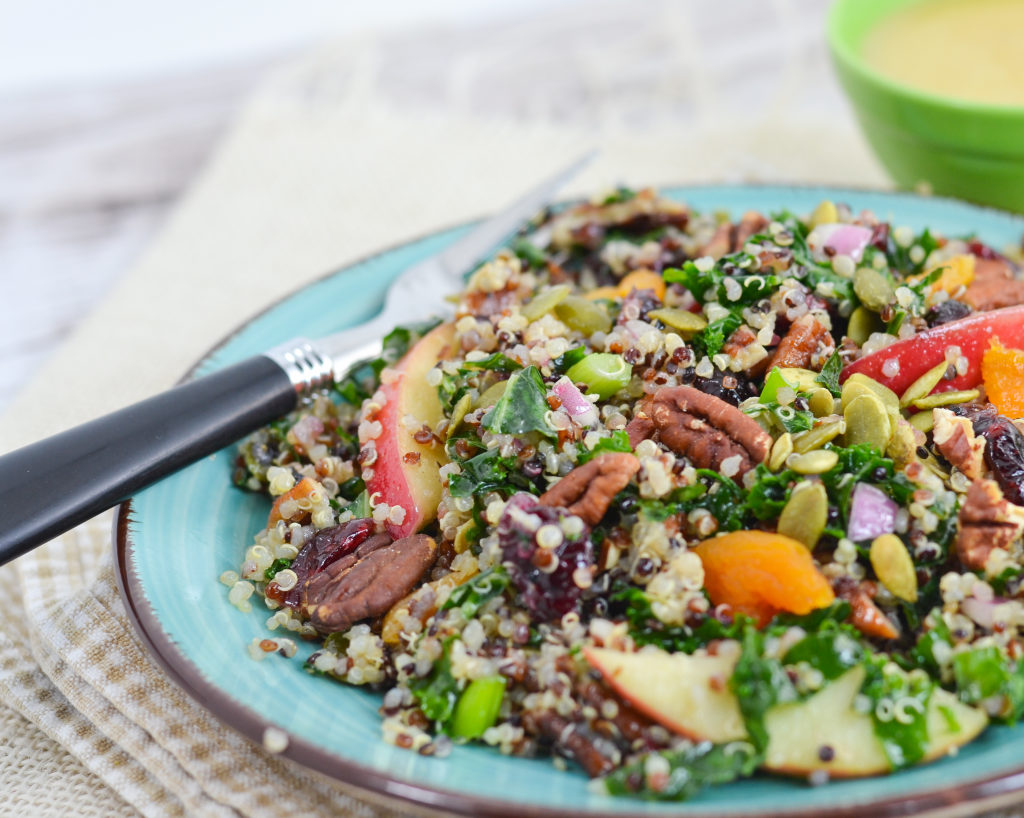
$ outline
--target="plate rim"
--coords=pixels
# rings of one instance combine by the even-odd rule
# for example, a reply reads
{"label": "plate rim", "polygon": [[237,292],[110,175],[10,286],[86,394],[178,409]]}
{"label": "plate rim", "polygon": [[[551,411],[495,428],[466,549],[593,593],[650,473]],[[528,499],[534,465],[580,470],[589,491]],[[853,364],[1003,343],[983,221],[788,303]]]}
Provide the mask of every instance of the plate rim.
{"label": "plate rim", "polygon": [[[630,815],[627,798],[613,802],[625,809],[579,811],[509,801],[403,780],[334,753],[286,730],[288,745],[280,755],[353,791],[355,797],[391,807],[412,808],[431,814],[455,813],[490,818],[517,818],[524,815],[540,818],[610,818]],[[131,497],[116,507],[112,527],[112,543],[116,566],[115,577],[128,619],[150,656],[177,685],[221,723],[261,747],[266,728],[281,728],[204,677],[195,662],[169,637],[149,601],[131,560],[133,509]],[[948,816],[974,814],[980,809],[994,809],[1024,800],[1024,760],[1014,769],[965,781],[950,788],[924,790],[841,805],[813,805],[791,808],[785,814],[792,817],[853,818],[906,815]],[[194,378],[199,370],[232,339],[285,301],[318,284],[440,234],[469,228],[479,220],[472,218],[401,240],[353,259],[290,290],[242,322],[211,345],[178,380],[178,385]],[[741,183],[659,184],[655,189],[661,191],[719,190],[740,192],[753,189],[777,189],[808,193],[816,190],[914,200],[946,202],[1018,221],[1024,232],[1024,214],[948,196],[922,195],[915,192],[866,186],[753,182]],[[736,811],[689,809],[693,802],[686,802],[691,818],[766,818],[783,814],[753,809]],[[555,202],[553,207],[562,207],[582,200],[577,198]]]}

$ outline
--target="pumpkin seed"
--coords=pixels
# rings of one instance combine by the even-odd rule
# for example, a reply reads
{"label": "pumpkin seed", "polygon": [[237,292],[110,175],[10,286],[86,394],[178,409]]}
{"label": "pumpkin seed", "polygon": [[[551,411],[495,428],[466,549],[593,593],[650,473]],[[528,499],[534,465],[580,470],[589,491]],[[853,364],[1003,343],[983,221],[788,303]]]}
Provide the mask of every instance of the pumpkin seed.
{"label": "pumpkin seed", "polygon": [[980,393],[976,388],[971,390],[952,391],[929,395],[912,403],[914,407],[920,409],[930,409],[955,404],[971,402],[977,399]]}
{"label": "pumpkin seed", "polygon": [[811,215],[810,220],[810,224],[811,228],[815,227],[822,224],[833,224],[838,222],[838,214],[836,206],[830,200],[823,200],[815,209]]}
{"label": "pumpkin seed", "polygon": [[874,332],[884,331],[884,325],[876,313],[862,306],[857,306],[850,315],[846,336],[859,345],[863,345]]}
{"label": "pumpkin seed", "polygon": [[934,425],[934,417],[932,411],[922,411],[910,416],[909,423],[916,429],[924,433],[930,432]]}
{"label": "pumpkin seed", "polygon": [[601,305],[580,296],[569,295],[555,306],[555,315],[571,329],[578,331],[586,335],[591,335],[597,332],[608,332],[612,326],[612,321],[607,311]]}
{"label": "pumpkin seed", "polygon": [[917,459],[917,442],[915,438],[914,427],[907,421],[901,418],[894,430],[885,451],[886,455],[892,459],[898,468],[904,468]]}
{"label": "pumpkin seed", "polygon": [[446,439],[450,439],[452,435],[460,425],[467,413],[471,410],[473,401],[471,395],[465,393],[457,402],[453,408],[451,419],[447,429]]}
{"label": "pumpkin seed", "polygon": [[703,315],[678,308],[660,308],[648,312],[648,316],[660,321],[677,332],[683,339],[689,341],[698,333],[707,327],[707,320]]}
{"label": "pumpkin seed", "polygon": [[842,405],[843,411],[851,400],[865,393],[865,389],[868,390],[881,400],[889,418],[891,427],[895,428],[902,416],[898,396],[888,387],[861,373],[856,373],[849,377],[843,386]]}
{"label": "pumpkin seed", "polygon": [[793,448],[798,453],[805,453],[818,449],[845,431],[845,422],[840,416],[832,416],[823,420],[810,430],[801,433],[793,438]]}
{"label": "pumpkin seed", "polygon": [[850,401],[844,410],[844,418],[846,422],[845,444],[849,446],[868,443],[876,447],[880,452],[885,451],[892,434],[892,425],[882,401],[876,395],[864,393]]}
{"label": "pumpkin seed", "polygon": [[792,454],[787,461],[787,466],[798,473],[807,475],[824,473],[835,467],[838,462],[838,454],[832,450],[819,449],[802,454]]}
{"label": "pumpkin seed", "polygon": [[769,469],[774,472],[780,471],[784,466],[787,458],[793,453],[793,435],[787,432],[784,433],[774,442],[769,459]]}
{"label": "pumpkin seed", "polygon": [[833,414],[835,408],[834,399],[830,391],[823,387],[819,387],[812,392],[808,399],[808,404],[811,411],[816,417],[824,417]]}
{"label": "pumpkin seed", "polygon": [[893,595],[905,601],[913,603],[918,597],[916,570],[911,556],[902,541],[895,534],[883,534],[873,540],[869,553],[869,558],[878,579]]}
{"label": "pumpkin seed", "polygon": [[812,370],[795,367],[780,367],[779,372],[788,384],[794,385],[798,392],[809,392],[821,385],[817,383],[818,373]]}
{"label": "pumpkin seed", "polygon": [[552,310],[569,295],[571,288],[567,285],[557,285],[540,293],[521,308],[522,315],[531,322],[540,318]]}
{"label": "pumpkin seed", "polygon": [[471,542],[468,536],[469,532],[475,527],[475,523],[472,519],[458,527],[453,543],[453,547],[456,553],[462,553],[470,547]]}
{"label": "pumpkin seed", "polygon": [[949,366],[948,362],[944,361],[922,375],[908,387],[900,398],[899,404],[901,408],[907,408],[916,401],[928,396],[943,378]]}
{"label": "pumpkin seed", "polygon": [[508,380],[503,380],[497,382],[485,390],[473,403],[473,408],[491,407],[496,404],[504,393],[508,384]]}
{"label": "pumpkin seed", "polygon": [[862,305],[874,311],[878,312],[893,301],[895,292],[892,283],[886,275],[871,267],[860,267],[854,272],[853,281],[854,290]]}
{"label": "pumpkin seed", "polygon": [[827,523],[828,507],[827,493],[823,484],[817,481],[799,482],[794,488],[779,517],[777,528],[778,533],[792,538],[804,544],[808,549],[813,550]]}

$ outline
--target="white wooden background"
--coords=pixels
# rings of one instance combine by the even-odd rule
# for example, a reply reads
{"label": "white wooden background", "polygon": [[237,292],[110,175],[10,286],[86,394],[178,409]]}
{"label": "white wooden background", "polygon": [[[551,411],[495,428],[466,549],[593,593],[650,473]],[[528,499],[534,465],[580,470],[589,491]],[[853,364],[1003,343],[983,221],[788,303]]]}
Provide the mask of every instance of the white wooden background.
{"label": "white wooden background", "polygon": [[[825,0],[676,0],[640,5],[669,21],[669,31],[629,25],[636,3],[522,0],[514,4],[443,0],[430,4],[396,0],[361,11],[352,1],[306,0],[294,6],[304,18],[280,17],[282,5],[263,0],[185,0],[177,17],[127,0],[103,0],[74,6],[54,0],[23,4],[0,0],[0,412],[40,363],[137,258],[208,157],[242,101],[271,70],[326,34],[372,41],[379,61],[373,70],[374,91],[397,103],[472,114],[643,128],[654,118],[706,122],[726,106],[732,111],[792,110],[794,115],[850,117],[830,71],[824,40]],[[181,15],[201,7],[206,15],[205,40],[175,40]],[[253,9],[244,32],[229,35],[225,22],[241,5]],[[138,45],[143,35],[152,38],[152,55]],[[617,70],[610,74],[608,54],[615,51]],[[19,90],[19,81],[46,85]],[[23,32],[10,22],[21,14]],[[747,171],[738,157],[737,175]],[[252,28],[260,13],[263,28]]]}

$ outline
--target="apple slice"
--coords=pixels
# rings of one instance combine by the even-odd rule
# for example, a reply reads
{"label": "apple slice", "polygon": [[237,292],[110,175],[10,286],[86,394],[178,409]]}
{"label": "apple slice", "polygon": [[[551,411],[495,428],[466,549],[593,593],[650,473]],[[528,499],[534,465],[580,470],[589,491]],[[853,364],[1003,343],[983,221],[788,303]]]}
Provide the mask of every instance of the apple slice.
{"label": "apple slice", "polygon": [[747,733],[737,701],[728,686],[736,660],[731,657],[666,652],[649,648],[633,653],[593,647],[584,649],[586,660],[602,674],[604,681],[637,710],[667,728],[696,741],[706,740],[722,743],[746,738]]}
{"label": "apple slice", "polygon": [[[589,647],[583,651],[588,662],[601,673],[605,681],[628,703],[662,725],[692,739],[720,743],[747,738],[738,702],[727,686],[736,660],[717,656],[675,654],[649,649],[634,653]],[[864,680],[864,667],[854,667],[803,702],[779,705],[769,710],[764,720],[770,738],[763,767],[780,773],[805,776],[814,771],[826,771],[833,777],[855,777],[887,773],[892,769],[875,734],[871,716],[854,710],[853,704]],[[986,727],[987,718],[983,711],[962,704],[949,692],[936,688],[930,700],[928,716],[929,744],[924,758],[930,761],[973,739]],[[941,709],[950,713],[960,729],[954,731]],[[825,745],[831,749],[831,759],[823,761],[821,750]]]}
{"label": "apple slice", "polygon": [[[821,769],[836,777],[856,777],[890,772],[890,765],[881,744],[875,736],[872,717],[854,709],[854,701],[864,680],[865,670],[861,665],[851,669],[803,702],[779,705],[768,711],[765,721],[769,740],[764,767],[778,772],[802,775]],[[924,761],[934,760],[976,737],[988,723],[984,711],[964,705],[948,691],[936,688],[930,697],[927,718],[929,740]],[[829,762],[822,762],[818,751],[824,746],[830,747],[834,755]],[[955,731],[941,711],[945,707],[960,728]]]}
{"label": "apple slice", "polygon": [[[379,392],[384,398],[382,406],[373,417],[365,417],[360,429],[361,454],[364,464],[363,475],[372,506],[388,505],[386,528],[393,538],[398,539],[419,531],[434,519],[441,494],[440,467],[448,462],[443,445],[435,439],[419,442],[415,434],[424,428],[435,429],[444,415],[436,388],[427,382],[426,375],[448,352],[453,340],[454,325],[443,323],[417,341],[393,369],[385,370]],[[373,420],[380,424],[379,433],[373,438]]]}

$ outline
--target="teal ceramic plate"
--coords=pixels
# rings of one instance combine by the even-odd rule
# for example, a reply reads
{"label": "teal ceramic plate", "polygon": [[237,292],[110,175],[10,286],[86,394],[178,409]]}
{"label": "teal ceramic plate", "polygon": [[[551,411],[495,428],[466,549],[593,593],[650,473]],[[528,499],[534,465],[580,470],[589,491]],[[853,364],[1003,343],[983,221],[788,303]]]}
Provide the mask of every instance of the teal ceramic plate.
{"label": "teal ceramic plate", "polygon": [[[240,563],[243,552],[267,518],[268,502],[231,486],[233,451],[230,447],[162,481],[121,506],[116,527],[116,547],[124,598],[139,631],[167,672],[220,719],[258,742],[269,724],[284,730],[291,739],[284,755],[367,793],[474,816],[672,814],[709,816],[796,815],[968,814],[1015,799],[1014,791],[1024,787],[1024,728],[992,728],[954,757],[887,777],[835,782],[813,788],[802,782],[764,776],[707,791],[685,804],[659,804],[611,798],[590,792],[580,771],[558,771],[549,760],[510,759],[486,747],[456,747],[447,759],[424,757],[381,741],[376,695],[304,673],[302,663],[313,647],[304,643],[292,660],[275,655],[259,663],[249,660],[246,648],[253,637],[264,634],[268,613],[259,602],[247,616],[231,606],[217,576]],[[301,334],[314,338],[367,319],[378,308],[388,282],[409,265],[445,247],[465,230],[464,226],[411,242],[353,265],[307,287],[255,318],[210,353],[191,374],[203,375]],[[1024,218],[944,199],[864,191],[764,186],[673,189],[665,192],[701,210],[728,210],[736,217],[746,210],[808,212],[824,197],[918,228],[930,226],[948,235],[974,233],[997,248],[1021,240]]]}

